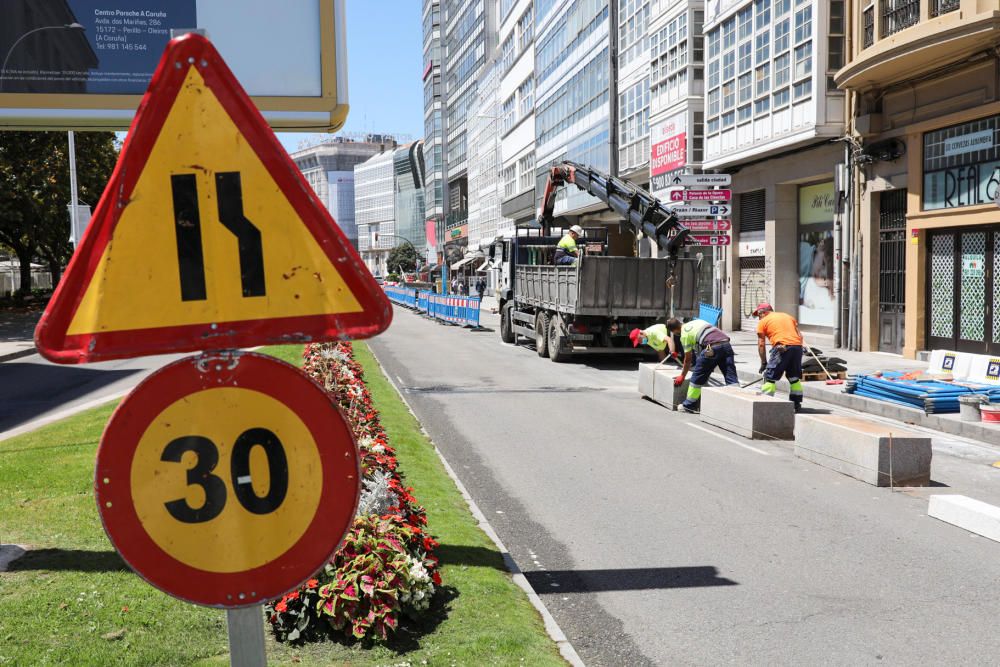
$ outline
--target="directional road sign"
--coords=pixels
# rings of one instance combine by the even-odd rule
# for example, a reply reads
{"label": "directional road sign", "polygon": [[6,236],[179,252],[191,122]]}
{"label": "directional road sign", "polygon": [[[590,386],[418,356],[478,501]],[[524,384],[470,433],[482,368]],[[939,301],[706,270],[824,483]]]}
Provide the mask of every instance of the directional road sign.
{"label": "directional road sign", "polygon": [[106,428],[97,453],[95,489],[99,512],[109,538],[127,563],[152,585],[181,599],[208,606],[236,607],[260,604],[290,591],[319,569],[332,556],[353,520],[360,492],[359,458],[351,432],[335,403],[323,389],[301,371],[269,356],[236,352],[220,352],[179,360],[145,379],[116,410]]}
{"label": "directional road sign", "polygon": [[36,345],[46,358],[61,363],[78,363],[162,353],[252,346],[257,344],[373,336],[386,328],[391,320],[391,306],[357,254],[287,154],[211,43],[193,33],[169,42],[135,117],[115,170],[80,245],[36,331]]}
{"label": "directional road sign", "polygon": [[692,235],[688,237],[689,239],[689,244],[693,245],[714,246],[727,246],[731,244],[731,237],[728,235]]}
{"label": "directional road sign", "polygon": [[670,206],[669,209],[681,218],[703,218],[707,216],[720,216],[727,217],[731,215],[731,206],[727,204],[711,205],[705,205],[696,204],[692,205],[684,205]]}
{"label": "directional road sign", "polygon": [[727,186],[731,184],[732,178],[730,174],[684,174],[675,176],[670,182],[674,186]]}
{"label": "directional road sign", "polygon": [[718,189],[716,190],[675,190],[670,193],[670,201],[728,201],[731,199],[732,191],[728,189]]}
{"label": "directional road sign", "polygon": [[731,221],[727,219],[716,219],[712,220],[683,220],[682,225],[693,231],[727,231],[731,229]]}

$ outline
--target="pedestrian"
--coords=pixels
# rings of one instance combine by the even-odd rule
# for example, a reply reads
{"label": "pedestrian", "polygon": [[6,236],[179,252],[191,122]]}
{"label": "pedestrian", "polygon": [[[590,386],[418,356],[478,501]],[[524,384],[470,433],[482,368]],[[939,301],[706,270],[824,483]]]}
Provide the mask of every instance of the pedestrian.
{"label": "pedestrian", "polygon": [[[803,348],[803,338],[796,320],[790,314],[774,311],[769,303],[761,302],[752,314],[760,319],[757,327],[758,351],[761,363],[760,370],[764,379],[761,392],[774,397],[776,390],[776,382],[784,375],[789,383],[789,398],[794,404],[796,413],[801,409],[803,397],[803,386],[801,381]],[[771,346],[770,355],[766,354],[765,339]]]}
{"label": "pedestrian", "polygon": [[673,335],[679,334],[684,356],[681,373],[674,378],[674,386],[681,386],[689,369],[693,368],[686,398],[680,406],[685,412],[696,413],[700,411],[700,401],[702,389],[707,383],[712,372],[717,366],[724,377],[726,385],[739,385],[735,362],[735,355],[728,335],[720,329],[703,320],[695,319],[683,324],[675,317],[666,322],[666,329]]}
{"label": "pedestrian", "polygon": [[553,259],[556,265],[575,265],[579,255],[576,240],[583,236],[583,229],[578,225],[573,225],[563,236],[557,245],[556,251]]}
{"label": "pedestrian", "polygon": [[454,277],[451,284],[451,294],[459,294],[459,281],[457,277]]}
{"label": "pedestrian", "polygon": [[634,348],[640,345],[647,345],[656,351],[661,362],[669,355],[677,359],[676,345],[665,324],[659,323],[643,329],[635,328],[629,333]]}
{"label": "pedestrian", "polygon": [[486,282],[481,276],[477,281],[475,285],[479,300],[482,301],[486,288]]}

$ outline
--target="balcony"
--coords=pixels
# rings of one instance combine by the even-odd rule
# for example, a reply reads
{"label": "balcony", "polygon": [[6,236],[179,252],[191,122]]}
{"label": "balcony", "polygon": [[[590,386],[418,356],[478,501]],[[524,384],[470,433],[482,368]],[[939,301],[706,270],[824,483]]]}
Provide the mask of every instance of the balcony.
{"label": "balcony", "polygon": [[854,28],[860,50],[852,55],[852,59],[834,77],[839,88],[863,91],[880,88],[910,79],[950,63],[958,62],[993,48],[997,32],[1000,28],[1000,0],[877,0],[864,4]]}

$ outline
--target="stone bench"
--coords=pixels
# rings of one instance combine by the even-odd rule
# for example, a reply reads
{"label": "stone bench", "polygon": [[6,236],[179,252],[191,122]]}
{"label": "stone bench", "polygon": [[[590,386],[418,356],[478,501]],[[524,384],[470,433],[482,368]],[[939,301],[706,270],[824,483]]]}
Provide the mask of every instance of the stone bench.
{"label": "stone bench", "polygon": [[932,454],[931,438],[913,431],[852,416],[836,415],[804,415],[799,418],[795,446],[796,456],[876,486],[929,486]]}
{"label": "stone bench", "polygon": [[707,387],[703,389],[701,401],[701,421],[751,439],[772,440],[790,440],[794,438],[795,419],[794,404],[785,398],[778,398],[759,394],[755,388],[741,388],[737,386]]}
{"label": "stone bench", "polygon": [[929,500],[928,515],[990,539],[1000,542],[1000,507],[995,506],[963,495],[932,495]]}
{"label": "stone bench", "polygon": [[676,411],[680,403],[685,399],[688,387],[687,377],[682,385],[675,387],[673,383],[675,378],[681,372],[678,367],[671,365],[662,365],[658,363],[640,363],[639,368],[639,377],[638,388],[641,395],[657,403]]}

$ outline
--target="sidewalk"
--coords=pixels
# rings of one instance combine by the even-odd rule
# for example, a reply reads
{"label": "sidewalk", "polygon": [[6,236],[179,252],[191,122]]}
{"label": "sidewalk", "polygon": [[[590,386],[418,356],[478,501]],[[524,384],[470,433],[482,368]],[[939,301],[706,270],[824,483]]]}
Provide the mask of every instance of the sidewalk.
{"label": "sidewalk", "polygon": [[0,362],[7,361],[36,353],[33,338],[35,326],[42,315],[41,311],[34,311],[26,312],[5,310],[0,312]]}
{"label": "sidewalk", "polygon": [[[865,397],[844,393],[844,385],[827,385],[824,380],[803,383],[805,401],[818,401],[897,421],[979,441],[1000,447],[1000,425],[961,421],[959,414],[926,414],[921,410]],[[877,371],[901,371],[906,372],[927,369],[927,363],[903,358],[896,355],[874,352],[857,352],[835,349],[824,341],[824,337],[806,333],[805,342],[820,349],[825,355],[846,359],[847,374],[867,374]],[[729,332],[736,357],[737,373],[742,384],[759,378],[759,359],[756,332]],[[778,383],[778,390],[788,392],[788,383],[784,379]]]}

